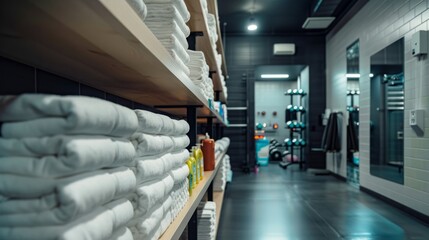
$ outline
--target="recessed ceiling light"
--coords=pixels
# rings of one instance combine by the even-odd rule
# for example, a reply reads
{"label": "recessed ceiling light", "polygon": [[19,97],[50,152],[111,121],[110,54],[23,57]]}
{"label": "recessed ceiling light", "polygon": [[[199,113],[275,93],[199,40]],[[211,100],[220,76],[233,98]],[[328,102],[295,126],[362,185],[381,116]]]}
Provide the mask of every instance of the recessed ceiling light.
{"label": "recessed ceiling light", "polygon": [[346,73],[346,78],[360,78],[360,74],[358,73],[348,73],[347,75]]}
{"label": "recessed ceiling light", "polygon": [[261,74],[261,78],[273,78],[277,79],[284,78],[289,78],[289,74]]}
{"label": "recessed ceiling light", "polygon": [[249,31],[253,31],[257,30],[258,27],[254,19],[255,18],[251,18],[247,27],[247,28]]}

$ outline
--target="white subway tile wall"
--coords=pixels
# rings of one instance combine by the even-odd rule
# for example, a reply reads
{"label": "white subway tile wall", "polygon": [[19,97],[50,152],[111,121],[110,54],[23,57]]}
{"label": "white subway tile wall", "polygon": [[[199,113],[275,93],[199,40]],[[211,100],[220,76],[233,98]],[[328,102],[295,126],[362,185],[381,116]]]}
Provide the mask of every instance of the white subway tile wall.
{"label": "white subway tile wall", "polygon": [[[360,83],[360,127],[359,131],[360,141],[360,186],[367,188],[424,214],[429,215],[429,58],[419,61],[411,55],[411,35],[419,30],[429,30],[429,0],[378,0],[368,2],[346,25],[339,30],[328,34],[326,41],[327,47],[326,52],[327,74],[327,108],[345,112],[346,106],[346,87],[346,48],[359,38],[360,44],[360,72],[361,76]],[[370,81],[369,77],[370,69],[370,56],[402,37],[405,39],[405,76],[404,157],[404,185],[388,181],[371,175],[369,167],[369,139]],[[419,108],[426,109],[425,118],[425,133],[423,137],[418,137],[408,124],[410,109]],[[331,155],[327,154],[327,168],[346,178],[346,125],[343,123],[342,140],[342,156],[338,168],[334,168]]]}

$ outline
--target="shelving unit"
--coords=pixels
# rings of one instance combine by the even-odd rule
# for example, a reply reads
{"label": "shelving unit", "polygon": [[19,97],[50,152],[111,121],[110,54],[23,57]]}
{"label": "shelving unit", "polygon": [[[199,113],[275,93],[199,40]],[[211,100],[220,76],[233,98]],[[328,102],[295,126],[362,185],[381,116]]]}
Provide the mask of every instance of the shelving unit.
{"label": "shelving unit", "polygon": [[[85,0],[62,1],[50,0],[24,0],[20,1],[1,1],[0,6],[0,55],[46,71],[147,106],[160,109],[170,114],[186,118],[191,127],[189,134],[191,146],[195,144],[197,118],[200,122],[204,117],[209,125],[226,125],[218,113],[210,107],[208,102],[190,79],[180,68],[173,58],[126,1],[96,0],[89,1]],[[219,161],[227,153],[223,153],[216,161],[215,171],[205,172],[204,180],[197,186],[189,200],[176,219],[160,239],[177,239],[187,225],[192,226],[190,222],[199,203],[205,194],[211,195],[213,179],[219,168]],[[206,37],[198,38],[198,46],[205,54],[210,70],[217,72],[213,75],[214,90],[219,92],[219,101],[226,102],[219,76],[220,68],[216,62],[216,51],[212,48],[208,34],[208,27],[204,17],[200,1],[196,0],[185,1],[193,17],[190,23],[192,31],[202,31]],[[215,192],[216,199],[220,198]]]}
{"label": "shelving unit", "polygon": [[[212,182],[220,166],[219,161],[226,155],[226,151],[216,159],[216,163],[214,171],[205,171],[203,180],[197,185],[189,199],[182,210],[180,211],[178,215],[169,227],[160,238],[160,240],[178,239],[181,235],[199,204],[208,190],[210,185]],[[216,193],[213,194],[216,196]]]}
{"label": "shelving unit", "polygon": [[[213,49],[210,37],[209,36],[208,24],[206,20],[207,18],[206,14],[201,4],[201,0],[185,0],[188,9],[191,14],[191,18],[187,25],[190,27],[191,32],[200,32],[204,35],[196,37],[196,50],[200,50],[204,53],[206,60],[211,72],[213,72],[212,77],[214,88],[215,91],[219,92],[219,99],[214,99],[225,103],[226,99],[224,93],[223,87],[220,80],[220,66],[217,65],[216,58],[217,52]],[[219,34],[219,39],[221,36]]]}
{"label": "shelving unit", "polygon": [[[302,106],[302,98],[306,96],[306,93],[301,90],[299,93],[297,89],[292,90],[290,89],[284,94],[290,96],[290,103],[293,108],[289,109],[286,109],[286,121],[290,121],[297,122],[300,127],[294,127],[288,126],[290,135],[289,139],[292,141],[299,140],[295,138],[294,133],[298,133],[300,137],[299,141],[304,140],[304,136],[303,131],[304,129],[302,124],[305,123],[304,118],[306,111]],[[301,142],[298,142],[298,145],[294,145],[293,141],[291,145],[285,144],[288,148],[291,158],[290,162],[282,161],[278,164],[285,169],[290,165],[295,164],[299,164],[300,169],[302,169],[304,161],[302,152],[302,148],[306,145],[301,145]],[[295,148],[299,148],[299,153],[300,153],[298,161],[294,161],[294,152]],[[294,97],[296,96],[299,98],[298,105],[294,105]],[[299,112],[299,118],[297,117]]]}
{"label": "shelving unit", "polygon": [[175,104],[173,108],[163,108],[164,111],[180,116],[187,116],[186,108],[178,108],[178,106],[196,106],[198,117],[216,117],[222,122],[219,115],[208,106],[208,101],[198,92],[196,87],[185,73],[181,71],[175,61],[133,10],[126,1],[109,1],[105,0],[89,1],[84,0],[68,1],[46,1],[27,0],[0,3],[1,8],[8,11],[2,11],[0,18],[0,54],[13,59],[88,85],[139,103],[154,107],[165,106]]}

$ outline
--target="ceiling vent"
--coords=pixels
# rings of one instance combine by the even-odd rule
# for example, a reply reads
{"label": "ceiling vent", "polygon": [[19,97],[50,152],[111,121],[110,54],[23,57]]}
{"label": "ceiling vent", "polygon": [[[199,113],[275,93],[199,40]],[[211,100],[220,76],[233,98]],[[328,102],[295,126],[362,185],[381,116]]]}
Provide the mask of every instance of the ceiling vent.
{"label": "ceiling vent", "polygon": [[304,23],[302,27],[302,28],[307,29],[324,29],[326,28],[334,21],[335,17],[308,17]]}
{"label": "ceiling vent", "polygon": [[291,43],[276,43],[278,44],[274,44],[274,48],[273,51],[274,55],[294,55],[295,53],[295,44]]}

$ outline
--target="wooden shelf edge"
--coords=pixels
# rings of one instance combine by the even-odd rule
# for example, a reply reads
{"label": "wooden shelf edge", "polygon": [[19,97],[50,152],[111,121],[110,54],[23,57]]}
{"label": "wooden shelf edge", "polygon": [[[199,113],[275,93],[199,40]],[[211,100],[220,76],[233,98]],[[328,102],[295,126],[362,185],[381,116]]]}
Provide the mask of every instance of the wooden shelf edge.
{"label": "wooden shelf edge", "polygon": [[[205,109],[204,113],[209,116],[213,114],[208,106],[208,102],[198,91],[197,87],[180,68],[168,52],[127,3],[122,1],[109,1],[105,0],[91,1],[80,0],[72,1],[35,1],[29,0],[6,3],[10,13],[2,15],[1,20],[0,42],[2,46],[0,49],[1,55],[58,75],[148,106],[175,104],[186,105],[203,105]],[[76,16],[75,12],[81,13]]]}
{"label": "wooden shelf edge", "polygon": [[[218,231],[221,214],[222,208],[225,192],[226,191],[221,191],[219,192],[214,192],[213,195],[213,199],[216,205],[216,236]],[[216,239],[216,237],[214,238]]]}
{"label": "wooden shelf edge", "polygon": [[220,167],[219,161],[221,160],[226,153],[226,150],[225,153],[219,157],[216,161],[215,169],[212,171],[205,171],[203,180],[197,185],[192,194],[183,208],[178,215],[159,239],[162,240],[179,239],[184,230],[193,214],[204,196],[210,184],[213,180],[216,174]]}

